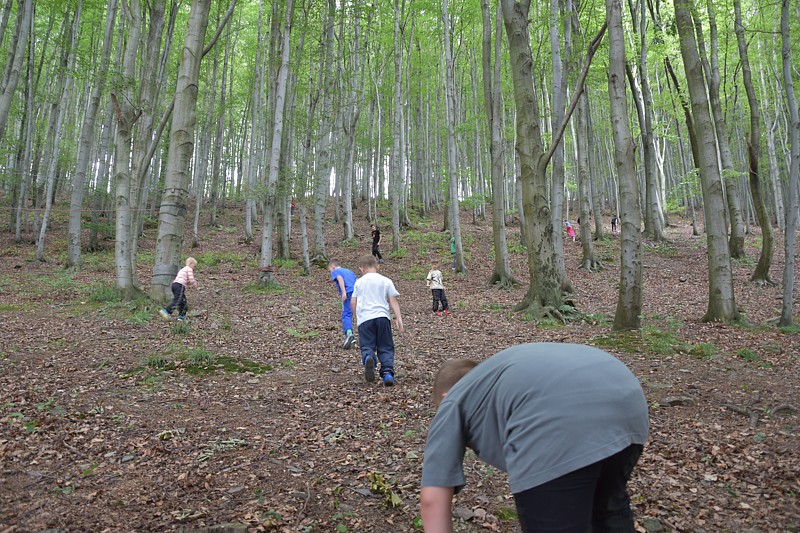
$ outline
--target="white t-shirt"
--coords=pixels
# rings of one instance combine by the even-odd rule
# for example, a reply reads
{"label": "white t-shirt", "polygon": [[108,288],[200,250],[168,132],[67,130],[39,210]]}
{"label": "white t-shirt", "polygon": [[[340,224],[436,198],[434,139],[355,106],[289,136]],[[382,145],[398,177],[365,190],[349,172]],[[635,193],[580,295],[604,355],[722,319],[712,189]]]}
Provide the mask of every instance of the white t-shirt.
{"label": "white t-shirt", "polygon": [[434,289],[444,289],[442,273],[438,269],[434,269],[428,272],[426,280],[430,281],[429,288],[433,290]]}
{"label": "white t-shirt", "polygon": [[370,272],[365,274],[355,282],[352,297],[356,299],[356,304],[357,326],[372,319],[383,317],[391,319],[388,298],[399,296],[399,293],[390,279],[376,272]]}

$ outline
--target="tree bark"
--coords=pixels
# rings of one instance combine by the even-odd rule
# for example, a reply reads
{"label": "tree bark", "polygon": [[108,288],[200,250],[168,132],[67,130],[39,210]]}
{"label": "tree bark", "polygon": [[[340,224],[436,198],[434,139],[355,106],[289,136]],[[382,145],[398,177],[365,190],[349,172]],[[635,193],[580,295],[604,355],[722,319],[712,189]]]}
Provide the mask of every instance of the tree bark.
{"label": "tree bark", "polygon": [[798,196],[798,185],[800,181],[800,119],[798,115],[798,105],[795,95],[792,74],[792,55],[791,40],[789,28],[789,0],[782,0],[781,19],[782,53],[782,62],[783,80],[789,114],[789,132],[791,149],[790,156],[790,166],[788,179],[789,205],[786,211],[785,250],[785,261],[783,275],[783,301],[779,326],[786,327],[792,325],[793,319],[793,312],[796,236],[799,203]]}
{"label": "tree bark", "polygon": [[194,138],[200,61],[202,56],[204,39],[207,27],[211,0],[192,0],[185,39],[182,51],[177,80],[163,195],[159,213],[159,229],[152,278],[151,297],[157,301],[166,301],[170,296],[170,284],[180,264],[190,173],[190,163],[194,150]]}
{"label": "tree bark", "polygon": [[610,102],[610,114],[614,144],[614,161],[619,183],[620,255],[620,278],[617,304],[613,326],[615,330],[639,329],[643,297],[642,290],[643,255],[641,248],[641,212],[639,203],[640,197],[635,166],[634,145],[628,124],[627,99],[624,83],[625,79],[625,46],[622,22],[622,11],[621,0],[606,0],[606,13],[609,37],[609,67],[608,82]]}
{"label": "tree bark", "polygon": [[691,101],[691,107],[697,139],[697,153],[703,197],[707,242],[709,291],[708,292],[708,309],[702,320],[731,322],[739,319],[739,313],[735,302],[732,270],[727,238],[727,230],[724,219],[718,215],[726,208],[722,193],[722,183],[717,160],[715,134],[709,111],[706,87],[694,32],[689,0],[674,0],[676,18],[685,73]]}
{"label": "tree bark", "polygon": [[750,110],[750,133],[747,141],[748,153],[748,173],[750,189],[757,219],[762,233],[762,245],[758,263],[749,281],[762,285],[775,285],[769,275],[774,249],[774,243],[771,222],[767,212],[761,187],[761,178],[759,172],[760,146],[761,141],[759,104],[755,94],[748,56],[748,46],[745,39],[741,13],[741,0],[734,0],[735,28],[742,70],[742,80],[744,84]]}
{"label": "tree bark", "polygon": [[15,92],[27,47],[33,14],[33,0],[25,0],[21,2],[18,10],[14,33],[11,43],[12,47],[7,65],[7,73],[2,80],[3,85],[0,89],[0,138],[1,140],[6,128],[9,112]]}

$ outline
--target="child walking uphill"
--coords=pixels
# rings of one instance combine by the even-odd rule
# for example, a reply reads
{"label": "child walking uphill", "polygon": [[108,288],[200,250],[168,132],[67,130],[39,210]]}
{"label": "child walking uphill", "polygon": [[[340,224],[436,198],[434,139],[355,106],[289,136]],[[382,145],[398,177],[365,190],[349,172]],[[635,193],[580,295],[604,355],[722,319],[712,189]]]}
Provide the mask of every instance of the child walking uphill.
{"label": "child walking uphill", "polygon": [[[431,269],[428,274],[426,280],[426,285],[431,289],[433,301],[432,306],[432,310],[436,315],[449,314],[449,307],[445,292],[445,288],[443,284],[442,274],[438,266],[438,261],[434,260],[431,263]],[[441,301],[442,311],[439,311],[439,304]]]}
{"label": "child walking uphill", "polygon": [[178,312],[178,320],[183,321],[187,320],[186,315],[188,304],[185,293],[187,287],[196,288],[198,284],[194,276],[194,272],[197,262],[195,258],[191,257],[186,259],[185,266],[178,273],[171,285],[171,289],[173,294],[173,300],[167,307],[159,311],[162,317],[166,320],[170,320],[173,311],[177,308]]}
{"label": "child walking uphill", "polygon": [[351,307],[356,319],[365,378],[367,382],[373,382],[375,378],[376,357],[380,364],[380,375],[385,386],[393,386],[395,382],[394,373],[394,349],[390,312],[390,306],[396,317],[398,334],[404,331],[398,299],[399,293],[390,279],[378,273],[378,263],[373,255],[362,257],[359,261],[359,269],[363,275],[355,283],[351,301]]}
{"label": "child walking uphill", "polygon": [[333,260],[328,263],[328,270],[331,274],[331,278],[337,289],[342,303],[341,320],[342,330],[345,336],[343,348],[348,350],[355,342],[355,338],[353,334],[352,319],[351,298],[356,280],[356,274],[347,268],[342,267],[338,261]]}

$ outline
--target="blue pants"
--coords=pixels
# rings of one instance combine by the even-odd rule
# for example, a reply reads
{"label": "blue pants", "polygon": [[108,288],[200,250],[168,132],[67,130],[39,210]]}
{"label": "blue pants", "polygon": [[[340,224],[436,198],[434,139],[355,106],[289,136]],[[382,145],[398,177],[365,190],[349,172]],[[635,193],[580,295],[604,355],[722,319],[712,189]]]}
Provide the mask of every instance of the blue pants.
{"label": "blue pants", "polygon": [[342,304],[341,320],[342,328],[343,333],[346,335],[348,331],[353,329],[352,324],[352,315],[351,302],[352,292],[346,294],[346,300]]}
{"label": "blue pants", "polygon": [[364,322],[358,326],[359,342],[362,358],[362,365],[369,358],[377,358],[380,363],[380,376],[382,377],[388,373],[394,376],[394,347],[391,324],[391,320],[385,317],[381,317]]}
{"label": "blue pants", "polygon": [[634,444],[603,460],[522,492],[514,494],[518,515],[523,532],[546,533],[550,532],[567,533],[635,533],[633,518],[626,486],[634,467],[642,452],[642,445]]}

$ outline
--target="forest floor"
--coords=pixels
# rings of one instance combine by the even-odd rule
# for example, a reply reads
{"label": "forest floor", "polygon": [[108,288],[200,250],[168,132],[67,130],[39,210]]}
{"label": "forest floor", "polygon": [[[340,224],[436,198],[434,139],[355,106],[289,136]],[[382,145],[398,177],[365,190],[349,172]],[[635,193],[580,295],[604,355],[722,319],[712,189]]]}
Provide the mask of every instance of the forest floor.
{"label": "forest floor", "polygon": [[[113,241],[106,251],[84,255],[84,268],[76,273],[65,272],[66,222],[57,217],[47,238],[48,262],[38,263],[30,241],[18,245],[7,231],[0,235],[0,532],[255,531],[403,532],[420,529],[418,488],[426,430],[434,414],[430,400],[431,381],[441,361],[456,357],[485,358],[510,345],[537,340],[594,344],[618,356],[641,379],[650,407],[651,436],[629,486],[639,531],[742,532],[800,531],[800,328],[776,329],[783,289],[748,284],[761,240],[757,232],[746,237],[748,259],[734,262],[737,302],[749,325],[703,324],[707,301],[705,237],[693,237],[688,220],[672,216],[668,243],[645,245],[643,330],[619,335],[611,332],[619,273],[619,239],[612,235],[594,247],[607,269],[593,274],[579,269],[580,243],[565,242],[566,264],[581,316],[565,325],[552,322],[535,324],[511,309],[525,294],[526,285],[502,291],[486,284],[493,268],[491,221],[461,221],[468,273],[453,275],[441,215],[416,221],[402,236],[403,253],[387,259],[380,272],[395,280],[407,331],[396,336],[397,387],[364,383],[357,349],[343,350],[337,293],[322,265],[305,277],[296,261],[281,262],[275,274],[279,287],[263,291],[258,285],[258,244],[242,242],[242,210],[228,207],[218,228],[201,227],[201,247],[184,251],[198,257],[199,290],[188,292],[192,318],[188,325],[162,321],[148,299],[125,303],[115,298]],[[455,504],[456,531],[519,531],[505,475],[467,455],[468,482]],[[356,272],[357,257],[369,252],[368,224],[357,210],[357,241],[340,243],[341,225],[327,226],[328,254]],[[433,316],[424,279],[434,256],[442,263],[452,315]],[[156,228],[147,224],[139,258],[139,277],[149,285]],[[526,282],[527,268],[515,225],[508,227],[514,273]],[[782,240],[778,235],[771,276],[780,282],[783,262]],[[294,219],[292,256],[299,257],[299,224]],[[384,252],[390,250],[391,230],[386,226]]]}

